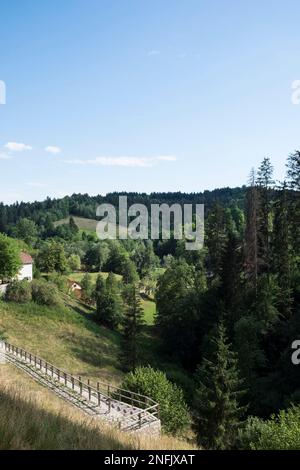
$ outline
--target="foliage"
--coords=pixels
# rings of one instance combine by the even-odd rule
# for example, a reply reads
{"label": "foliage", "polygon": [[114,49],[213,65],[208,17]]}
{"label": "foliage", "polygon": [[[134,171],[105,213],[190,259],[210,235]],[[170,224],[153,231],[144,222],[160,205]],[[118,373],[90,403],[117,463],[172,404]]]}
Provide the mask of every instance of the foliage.
{"label": "foliage", "polygon": [[16,242],[10,238],[5,235],[0,233],[0,279],[6,279],[14,277],[18,272],[21,266],[20,254],[20,250]]}
{"label": "foliage", "polygon": [[135,370],[139,359],[139,352],[140,346],[139,342],[142,326],[144,322],[143,317],[144,313],[141,306],[141,302],[139,293],[134,285],[127,285],[124,291],[125,310],[122,324],[123,328],[122,333],[122,349],[121,360],[123,368],[127,371]]}
{"label": "foliage", "polygon": [[28,281],[24,280],[20,281],[14,281],[9,284],[6,291],[6,295],[5,296],[6,300],[15,302],[20,303],[26,303],[30,301],[32,297],[31,289],[31,285]]}
{"label": "foliage", "polygon": [[245,411],[240,405],[240,400],[243,393],[242,386],[242,381],[239,377],[237,362],[237,356],[231,350],[230,346],[227,342],[225,329],[222,323],[221,323],[212,337],[210,345],[211,349],[208,354],[203,360],[197,371],[196,379],[198,384],[196,389],[194,406],[195,412],[194,425],[197,436],[198,444],[209,449],[228,449],[234,446],[237,436],[241,414]]}
{"label": "foliage", "polygon": [[37,303],[41,305],[53,306],[60,305],[61,301],[58,290],[56,285],[50,282],[45,281],[41,279],[42,280],[33,280],[31,284],[32,292],[32,299]]}
{"label": "foliage", "polygon": [[189,424],[190,420],[189,412],[186,404],[184,400],[183,393],[181,389],[169,381],[164,373],[149,366],[147,367],[139,367],[133,372],[126,375],[121,387],[126,390],[128,390],[148,396],[159,404],[160,416],[163,428],[166,432],[174,434],[182,432]]}
{"label": "foliage", "polygon": [[249,418],[245,427],[240,433],[239,438],[239,448],[257,450],[300,450],[300,406],[293,406],[286,410],[282,410],[276,415],[272,415],[270,419],[265,421],[258,418],[252,417]]}

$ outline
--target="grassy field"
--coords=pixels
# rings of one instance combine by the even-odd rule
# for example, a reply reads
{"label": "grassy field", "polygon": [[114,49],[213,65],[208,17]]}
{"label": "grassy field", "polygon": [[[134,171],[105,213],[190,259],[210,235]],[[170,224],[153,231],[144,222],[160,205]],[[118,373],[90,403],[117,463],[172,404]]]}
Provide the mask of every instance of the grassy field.
{"label": "grassy field", "polygon": [[[149,299],[143,298],[141,298],[142,306],[144,310],[144,319],[146,324],[149,325],[153,325],[154,323],[154,317],[156,309],[154,301]],[[81,272],[74,272],[68,275],[68,279],[79,283],[81,282],[83,277],[84,277],[85,273]],[[100,272],[102,273],[90,273],[91,279],[93,283],[96,283],[96,280],[99,274],[105,279],[107,278],[109,273],[105,272]],[[122,277],[122,276],[115,274],[116,278],[121,281]]]}
{"label": "grassy field", "polygon": [[50,449],[54,450],[71,449],[135,450],[139,449],[186,450],[193,450],[192,445],[174,438],[163,436],[157,439],[146,437],[134,437],[111,428],[105,422],[87,417],[69,404],[60,399],[53,393],[35,382],[25,374],[10,365],[0,365],[0,450],[43,450]]}
{"label": "grassy field", "polygon": [[[81,282],[83,278],[86,273],[82,272],[73,272],[68,275],[68,279],[75,281],[79,283]],[[108,277],[109,273],[107,272],[99,272],[101,273],[95,272],[96,273],[92,272],[94,273],[89,273],[91,278],[92,283],[96,283],[97,278],[99,274],[105,279]],[[118,280],[121,280],[123,276],[116,274],[115,275]]]}
{"label": "grassy field", "polygon": [[[73,216],[74,221],[80,230],[91,231],[95,232],[98,221],[94,219],[90,219],[81,217]],[[55,227],[64,224],[68,224],[71,217],[67,217],[67,218],[56,221],[54,224]]]}
{"label": "grassy field", "polygon": [[[96,228],[99,221],[95,219],[91,219],[82,217],[72,216],[73,219],[78,228],[82,231],[84,231],[88,233],[94,232],[95,233],[96,232]],[[54,225],[56,227],[63,224],[68,224],[70,220],[70,217],[65,218],[55,222]],[[117,225],[117,231],[120,233],[125,233],[125,228],[121,226]]]}
{"label": "grassy field", "polygon": [[8,303],[0,300],[0,332],[3,332],[9,341],[42,357],[58,366],[78,375],[88,376],[93,379],[102,378],[118,383],[122,376],[119,366],[118,358],[120,335],[96,324],[88,318],[89,310],[80,303],[70,299],[69,306],[55,307],[40,306],[34,303],[23,304]]}
{"label": "grassy field", "polygon": [[149,325],[153,325],[156,311],[156,306],[154,301],[148,299],[142,298],[142,306],[144,310],[144,319],[146,324]]}

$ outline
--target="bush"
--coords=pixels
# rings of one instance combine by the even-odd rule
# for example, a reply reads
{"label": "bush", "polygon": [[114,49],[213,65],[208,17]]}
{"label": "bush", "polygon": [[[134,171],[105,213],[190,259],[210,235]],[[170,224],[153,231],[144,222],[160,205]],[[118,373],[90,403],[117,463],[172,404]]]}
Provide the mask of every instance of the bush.
{"label": "bush", "polygon": [[41,305],[53,306],[58,305],[61,303],[57,287],[55,284],[41,280],[33,280],[32,283],[32,299],[37,303]]}
{"label": "bush", "polygon": [[126,375],[121,387],[126,390],[128,390],[148,396],[154,400],[159,404],[160,412],[160,418],[165,432],[174,434],[178,433],[188,426],[190,422],[190,417],[187,406],[184,400],[182,390],[168,380],[163,372],[155,370],[149,366],[137,368],[135,372],[132,372]]}
{"label": "bush", "polygon": [[281,410],[278,415],[272,415],[270,419],[265,421],[258,418],[249,418],[244,430],[240,432],[239,441],[239,448],[243,449],[260,450],[296,450],[300,448],[300,406],[293,406],[287,410]]}
{"label": "bush", "polygon": [[25,303],[30,301],[32,296],[30,283],[26,280],[21,280],[23,281],[14,281],[9,284],[6,291],[6,295],[5,296],[6,300],[21,303]]}
{"label": "bush", "polygon": [[58,273],[54,272],[47,275],[46,278],[50,283],[55,284],[59,291],[66,293],[68,292],[68,285],[66,277]]}

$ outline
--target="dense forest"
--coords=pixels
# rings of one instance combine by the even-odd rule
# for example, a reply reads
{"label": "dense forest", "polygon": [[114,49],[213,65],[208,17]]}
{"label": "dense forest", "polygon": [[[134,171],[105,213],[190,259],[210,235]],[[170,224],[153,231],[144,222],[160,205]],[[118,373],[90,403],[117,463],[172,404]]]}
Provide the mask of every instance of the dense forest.
{"label": "dense forest", "polygon": [[[300,369],[292,361],[292,343],[300,337],[300,152],[295,152],[288,157],[286,181],[274,182],[271,159],[265,158],[258,169],[251,171],[248,184],[240,188],[227,188],[190,194],[177,193],[127,194],[129,203],[143,203],[148,207],[153,203],[205,203],[205,245],[201,251],[185,251],[183,241],[174,239],[150,241],[134,240],[98,240],[95,233],[78,228],[72,217],[95,218],[95,207],[105,201],[117,206],[119,193],[113,193],[102,196],[74,195],[60,199],[51,199],[41,202],[0,205],[0,231],[22,242],[34,257],[36,274],[50,272],[63,274],[68,271],[82,270],[87,273],[82,284],[87,299],[96,309],[95,320],[113,330],[121,330],[123,339],[123,353],[121,359],[125,371],[135,371],[138,366],[144,366],[139,341],[142,319],[139,296],[140,291],[155,298],[156,305],[155,334],[160,337],[162,353],[181,367],[192,382],[181,377],[173,377],[172,381],[183,390],[199,445],[207,448],[222,449],[255,447],[257,436],[261,437],[271,415],[283,409],[292,414],[300,404]],[[93,289],[88,275],[102,271],[112,273],[105,281],[99,276]],[[122,276],[122,295],[115,277],[116,273]],[[68,223],[58,225],[54,222],[70,216]]]}

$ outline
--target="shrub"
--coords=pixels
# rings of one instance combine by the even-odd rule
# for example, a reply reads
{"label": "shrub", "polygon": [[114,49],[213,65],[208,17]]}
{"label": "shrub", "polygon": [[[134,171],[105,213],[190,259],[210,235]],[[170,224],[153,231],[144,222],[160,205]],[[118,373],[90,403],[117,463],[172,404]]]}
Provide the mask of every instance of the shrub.
{"label": "shrub", "polygon": [[122,385],[123,389],[128,390],[148,396],[154,400],[159,404],[160,412],[160,418],[165,432],[174,434],[178,433],[188,426],[190,419],[188,409],[183,397],[183,393],[181,389],[169,381],[163,372],[155,370],[149,366],[147,367],[141,367],[126,375]]}
{"label": "shrub", "polygon": [[243,449],[262,450],[295,450],[300,448],[300,406],[293,406],[287,410],[281,410],[278,415],[272,415],[270,419],[265,421],[258,418],[249,418],[244,430],[240,433],[239,440],[239,448]]}
{"label": "shrub", "polygon": [[30,301],[32,296],[31,290],[31,286],[29,282],[25,280],[21,280],[23,281],[14,281],[9,284],[6,291],[6,297],[5,295],[6,300],[21,303],[25,303]]}
{"label": "shrub", "polygon": [[59,305],[61,302],[58,291],[57,287],[55,284],[41,280],[33,280],[32,283],[32,299],[37,303],[41,305],[46,305],[50,306]]}
{"label": "shrub", "polygon": [[52,272],[54,273],[50,273],[46,276],[47,280],[48,281],[53,284],[55,284],[59,291],[66,293],[68,292],[68,285],[66,277],[56,272]]}

